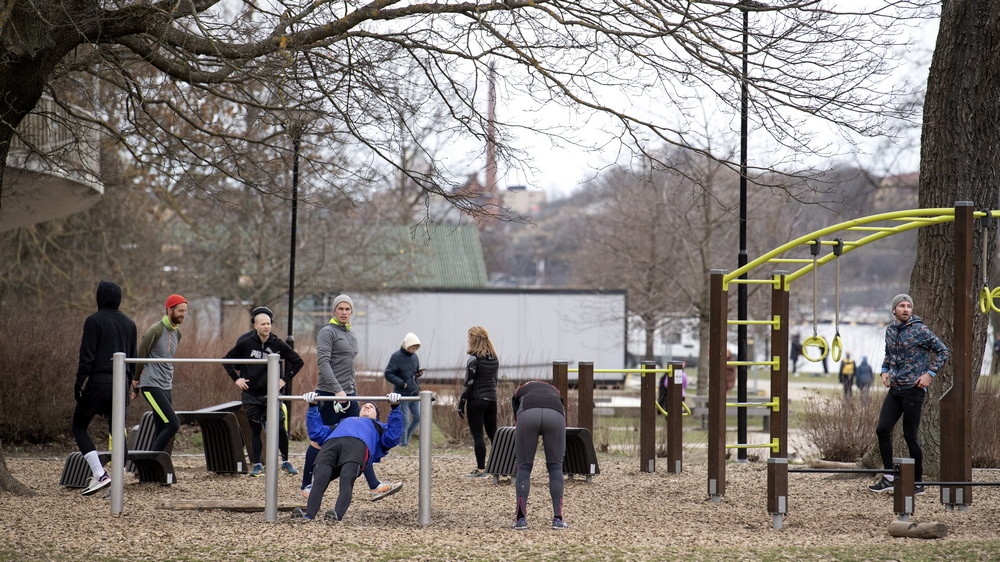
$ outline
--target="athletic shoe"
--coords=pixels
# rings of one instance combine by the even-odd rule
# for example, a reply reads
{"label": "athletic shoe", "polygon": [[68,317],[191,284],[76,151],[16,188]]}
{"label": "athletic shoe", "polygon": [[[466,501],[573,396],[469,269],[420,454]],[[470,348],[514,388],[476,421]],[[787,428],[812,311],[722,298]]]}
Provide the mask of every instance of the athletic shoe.
{"label": "athletic shoe", "polygon": [[512,526],[512,530],[528,530],[528,525],[525,518],[518,518]]}
{"label": "athletic shoe", "polygon": [[554,518],[552,524],[552,529],[557,530],[568,529],[570,525],[563,520],[564,519],[558,518]]}
{"label": "athletic shoe", "polygon": [[264,466],[260,463],[255,463],[251,470],[249,474],[250,477],[257,477],[262,476],[264,472]]}
{"label": "athletic shoe", "polygon": [[110,486],[111,482],[110,476],[106,473],[98,478],[92,478],[90,483],[80,494],[84,496],[90,496]]}
{"label": "athletic shoe", "polygon": [[294,519],[311,520],[312,518],[308,516],[303,508],[299,507],[295,507],[291,513],[291,518]]}
{"label": "athletic shoe", "polygon": [[478,468],[465,475],[466,478],[481,478],[489,476],[484,469],[478,469]]}
{"label": "athletic shoe", "polygon": [[918,485],[916,487],[915,485],[914,495],[925,495],[925,490],[924,486]]}
{"label": "athletic shoe", "polygon": [[403,486],[403,482],[396,482],[392,483],[381,483],[376,489],[370,490],[371,497],[371,501],[378,501],[398,492]]}
{"label": "athletic shoe", "polygon": [[337,522],[341,520],[337,515],[334,509],[331,509],[326,512],[324,516],[324,520],[330,522]]}
{"label": "athletic shoe", "polygon": [[893,493],[894,489],[894,486],[892,482],[888,480],[883,476],[877,483],[868,487],[869,490],[878,493]]}
{"label": "athletic shoe", "polygon": [[303,488],[300,488],[299,493],[301,495],[305,498],[308,499],[311,492],[312,486],[311,484]]}
{"label": "athletic shoe", "polygon": [[297,469],[287,460],[281,464],[281,470],[290,475],[297,475],[298,473]]}

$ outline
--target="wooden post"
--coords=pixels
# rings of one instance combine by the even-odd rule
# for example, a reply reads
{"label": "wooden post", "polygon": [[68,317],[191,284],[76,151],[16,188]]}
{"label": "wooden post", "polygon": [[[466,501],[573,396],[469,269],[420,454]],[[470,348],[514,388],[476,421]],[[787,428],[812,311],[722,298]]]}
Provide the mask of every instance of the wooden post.
{"label": "wooden post", "polygon": [[777,368],[771,369],[771,400],[779,402],[779,407],[771,413],[770,437],[777,440],[779,445],[777,452],[772,452],[767,465],[767,482],[768,486],[767,501],[768,512],[772,515],[772,527],[780,529],[782,517],[788,512],[788,475],[787,452],[789,345],[790,318],[789,313],[789,292],[787,287],[785,271],[774,271],[774,279],[776,283],[772,288],[771,303],[772,318],[778,319],[778,323],[772,326],[770,357],[778,360]]}
{"label": "wooden post", "polygon": [[710,273],[710,321],[708,378],[709,376],[708,451],[708,494],[713,502],[719,502],[724,495],[726,483],[725,456],[726,433],[725,380],[727,333],[728,294],[723,287],[724,271],[713,269]]}
{"label": "wooden post", "polygon": [[[940,472],[942,481],[953,482],[968,482],[972,480],[972,412],[972,343],[973,311],[976,305],[973,290],[973,234],[974,208],[972,202],[956,202],[954,228],[954,329],[951,346],[952,385],[940,399]],[[972,487],[944,485],[940,487],[940,500],[949,510],[959,505],[962,510],[972,503]]]}
{"label": "wooden post", "polygon": [[565,404],[568,404],[568,363],[565,361],[553,361],[553,367],[552,384],[557,388]]}
{"label": "wooden post", "polygon": [[667,406],[665,410],[669,413],[666,417],[667,433],[667,473],[682,473],[683,445],[683,427],[684,421],[682,403],[683,380],[682,374],[683,362],[671,362],[668,367],[672,371],[667,373]]}
{"label": "wooden post", "polygon": [[640,425],[640,472],[655,472],[655,443],[656,421],[656,373],[648,373],[644,370],[657,368],[655,362],[645,361],[641,364],[643,371],[641,381],[641,393],[639,421]]}
{"label": "wooden post", "polygon": [[915,484],[914,486],[915,468],[914,459],[910,458],[894,458],[893,462],[896,473],[894,481],[894,511],[899,517],[899,521],[906,521],[914,512],[915,507],[914,500]]}
{"label": "wooden post", "polygon": [[593,417],[594,403],[593,399],[594,385],[594,366],[593,362],[581,362],[578,363],[578,381],[577,390],[578,394],[577,419],[578,427],[586,428],[593,436]]}

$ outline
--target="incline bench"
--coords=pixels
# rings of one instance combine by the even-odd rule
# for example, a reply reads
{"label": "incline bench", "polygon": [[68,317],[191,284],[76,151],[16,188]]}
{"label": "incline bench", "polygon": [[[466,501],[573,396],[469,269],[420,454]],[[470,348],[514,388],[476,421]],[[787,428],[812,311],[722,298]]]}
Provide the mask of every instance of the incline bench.
{"label": "incline bench", "polygon": [[[136,473],[141,482],[157,482],[164,485],[169,485],[176,482],[172,460],[169,452],[147,450],[152,444],[155,433],[154,416],[153,412],[144,412],[138,430],[130,433],[128,437],[128,450],[126,470]],[[67,459],[59,482],[61,486],[73,488],[86,488],[93,474],[80,451],[74,451]],[[97,451],[103,465],[111,460],[111,451]]]}
{"label": "incline bench", "polygon": [[241,401],[233,401],[197,410],[177,412],[181,423],[197,422],[201,430],[207,470],[221,474],[244,474],[249,472],[248,452],[250,428]]}
{"label": "incline bench", "polygon": [[[593,475],[600,474],[598,462],[590,433],[586,428],[566,427],[566,451],[563,461],[563,475],[572,475],[581,474],[586,476],[586,481],[591,483]],[[498,427],[493,442],[485,471],[493,476],[493,482],[498,484],[501,475],[516,476],[516,464],[514,448],[514,427]]]}

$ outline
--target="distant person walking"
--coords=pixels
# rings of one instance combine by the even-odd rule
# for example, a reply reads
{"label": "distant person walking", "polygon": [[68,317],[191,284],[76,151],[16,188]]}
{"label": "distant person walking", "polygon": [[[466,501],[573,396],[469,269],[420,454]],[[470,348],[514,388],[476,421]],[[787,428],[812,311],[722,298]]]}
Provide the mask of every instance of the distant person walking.
{"label": "distant person walking", "polygon": [[845,352],[843,360],[841,362],[839,370],[839,381],[842,385],[845,399],[852,397],[852,389],[853,389],[856,365],[849,352]]}
{"label": "distant person walking", "polygon": [[855,382],[861,394],[862,401],[867,402],[873,380],[873,372],[867,356],[863,356],[862,361],[857,367],[855,375]]}
{"label": "distant person walking", "polygon": [[[136,357],[137,345],[137,329],[132,319],[119,310],[122,296],[122,289],[112,281],[101,280],[96,291],[96,299],[98,310],[85,319],[79,353],[78,367],[74,387],[75,407],[72,420],[72,431],[78,447],[93,475],[88,486],[82,491],[82,495],[89,496],[110,486],[111,478],[105,471],[88,429],[93,417],[100,415],[107,419],[110,433],[113,403],[113,376],[112,361],[114,353],[123,352],[128,357]],[[131,380],[133,376],[134,363],[125,363],[126,375]],[[116,436],[112,446],[125,445],[124,436]]]}
{"label": "distant person walking", "polygon": [[[133,393],[142,395],[149,405],[154,415],[155,436],[150,450],[165,451],[180,427],[180,422],[172,404],[172,383],[174,376],[174,363],[139,363],[136,369],[137,378],[133,382]],[[174,358],[181,339],[180,326],[186,317],[188,310],[188,302],[182,295],[172,294],[166,298],[164,305],[164,316],[152,324],[144,333],[138,349],[139,357],[155,359],[170,359]]]}
{"label": "distant person walking", "polygon": [[486,329],[480,326],[474,326],[468,330],[467,350],[468,356],[464,386],[457,409],[459,417],[466,417],[473,438],[476,468],[465,476],[475,478],[488,476],[485,471],[487,449],[483,431],[492,443],[494,439],[497,425],[497,387],[499,364],[497,353]]}
{"label": "distant person walking", "polygon": [[798,334],[794,334],[792,337],[790,354],[791,370],[794,376],[798,376],[797,367],[798,361],[802,353],[803,348]]}
{"label": "distant person walking", "polygon": [[[937,372],[950,357],[950,352],[940,339],[913,312],[913,301],[909,295],[901,294],[893,298],[891,308],[895,321],[886,328],[885,341],[885,356],[881,369],[882,384],[889,389],[884,400],[879,417],[876,432],[884,468],[891,471],[893,464],[892,430],[898,420],[903,418],[903,436],[908,448],[909,455],[914,461],[914,475],[916,483],[922,481],[922,452],[918,439],[918,434],[921,412],[928,388]],[[870,491],[893,493],[893,474],[884,474],[877,484],[868,487]],[[918,485],[915,494],[924,494],[924,487]]]}

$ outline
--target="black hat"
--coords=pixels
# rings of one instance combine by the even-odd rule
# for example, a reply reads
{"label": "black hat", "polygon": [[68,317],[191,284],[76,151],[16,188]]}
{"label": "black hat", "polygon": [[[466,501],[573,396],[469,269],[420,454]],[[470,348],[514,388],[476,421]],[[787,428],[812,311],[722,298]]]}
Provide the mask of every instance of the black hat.
{"label": "black hat", "polygon": [[262,314],[266,314],[273,322],[273,313],[268,307],[262,306],[253,308],[250,314],[251,324],[253,324],[257,315]]}

